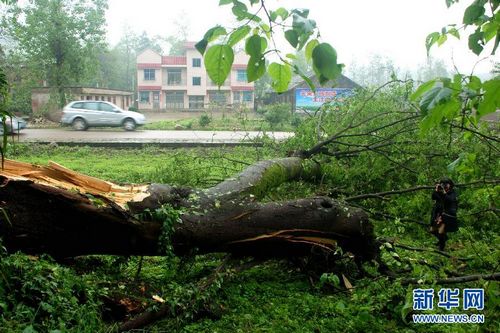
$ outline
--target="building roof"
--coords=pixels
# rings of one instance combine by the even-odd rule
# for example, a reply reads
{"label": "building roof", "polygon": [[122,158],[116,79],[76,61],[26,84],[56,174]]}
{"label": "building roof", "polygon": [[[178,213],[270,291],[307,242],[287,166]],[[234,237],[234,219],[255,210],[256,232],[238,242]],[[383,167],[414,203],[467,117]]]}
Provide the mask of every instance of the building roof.
{"label": "building roof", "polygon": [[[333,81],[328,83],[328,87],[341,88],[357,89],[362,88],[361,86],[344,75],[340,74],[338,78]],[[297,88],[309,88],[309,85],[299,76],[292,79],[291,86],[290,90]],[[313,83],[317,87],[321,87],[320,83],[314,74],[309,74],[308,77]]]}

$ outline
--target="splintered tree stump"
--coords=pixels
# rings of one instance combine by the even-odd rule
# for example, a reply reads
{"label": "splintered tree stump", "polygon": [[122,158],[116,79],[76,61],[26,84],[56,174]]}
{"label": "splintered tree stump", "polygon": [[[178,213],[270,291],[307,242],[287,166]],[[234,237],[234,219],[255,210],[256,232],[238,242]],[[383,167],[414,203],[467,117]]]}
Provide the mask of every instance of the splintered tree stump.
{"label": "splintered tree stump", "polygon": [[160,184],[121,186],[72,171],[54,163],[44,167],[8,160],[0,174],[0,236],[9,252],[20,251],[32,254],[46,253],[56,257],[68,257],[93,254],[128,255],[162,255],[159,243],[163,222],[139,220],[136,215],[156,209],[165,204],[182,209],[179,222],[174,225],[169,237],[175,255],[183,255],[196,249],[197,253],[223,252],[264,257],[278,257],[297,256],[334,251],[337,246],[354,254],[359,258],[368,260],[376,257],[378,252],[371,223],[363,211],[346,205],[327,197],[306,198],[281,202],[261,203],[254,201],[267,191],[283,182],[304,177],[303,160],[294,157],[278,160],[260,162],[248,168],[234,178],[225,181],[211,189],[199,190]]}

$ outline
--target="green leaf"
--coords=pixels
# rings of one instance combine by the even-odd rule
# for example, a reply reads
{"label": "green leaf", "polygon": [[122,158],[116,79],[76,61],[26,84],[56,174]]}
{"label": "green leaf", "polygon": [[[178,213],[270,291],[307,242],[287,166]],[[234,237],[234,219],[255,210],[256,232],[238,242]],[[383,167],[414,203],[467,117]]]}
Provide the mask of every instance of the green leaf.
{"label": "green leaf", "polygon": [[207,46],[208,46],[208,41],[204,39],[202,39],[197,43],[195,44],[195,48],[203,55],[205,51]]}
{"label": "green leaf", "polygon": [[285,37],[288,42],[295,48],[297,47],[298,41],[298,35],[296,31],[292,30],[289,30],[285,31]]}
{"label": "green leaf", "polygon": [[271,10],[270,16],[272,21],[275,22],[277,18],[277,17],[281,17],[282,21],[286,20],[288,18],[289,14],[287,10],[285,8],[281,7],[272,12]]}
{"label": "green leaf", "polygon": [[[460,108],[460,102],[456,99],[452,99],[445,102],[442,101],[440,105],[435,106],[432,110],[429,111],[420,124],[421,134],[425,134],[427,132],[432,128],[440,124],[444,117],[451,119],[458,115]],[[447,87],[443,89],[448,89]]]}
{"label": "green leaf", "polygon": [[251,37],[247,38],[245,46],[245,50],[247,54],[251,57],[258,58],[262,55],[267,47],[267,40],[263,37],[261,37],[257,35],[252,35]]}
{"label": "green leaf", "polygon": [[313,68],[317,75],[317,76],[321,76],[329,80],[334,80],[340,73],[337,63],[337,56],[336,52],[332,46],[327,43],[322,43],[314,47],[312,54],[313,64]]}
{"label": "green leaf", "polygon": [[466,8],[465,13],[464,11],[463,23],[467,25],[471,25],[472,24],[477,20],[485,13],[485,9],[483,5],[481,5],[476,2],[473,3],[473,4]]}
{"label": "green leaf", "polygon": [[271,85],[276,92],[283,92],[287,91],[290,82],[292,77],[292,73],[290,68],[288,65],[284,65],[274,62],[268,66],[268,72],[272,80]]}
{"label": "green leaf", "polygon": [[414,101],[416,100],[436,84],[436,80],[430,80],[420,85],[417,89],[410,97],[411,100]]}
{"label": "green leaf", "polygon": [[448,33],[453,36],[457,38],[458,39],[460,39],[460,35],[457,29],[456,28],[452,28],[448,30]]}
{"label": "green leaf", "polygon": [[433,44],[437,42],[440,36],[440,33],[438,32],[432,32],[434,33],[430,33],[426,38],[425,45],[426,45],[427,55],[429,55],[430,48],[431,48]]}
{"label": "green leaf", "polygon": [[424,114],[431,110],[438,105],[449,100],[452,93],[452,91],[450,88],[446,87],[439,81],[433,88],[429,90],[423,95],[422,99],[419,104],[420,108],[424,113]]}
{"label": "green leaf", "polygon": [[444,43],[445,43],[447,39],[447,35],[446,34],[442,34],[442,36],[441,34],[437,41],[438,46],[440,46]]}
{"label": "green leaf", "polygon": [[250,0],[251,5],[252,5],[256,4],[260,2],[260,0]]}
{"label": "green leaf", "polygon": [[204,62],[208,75],[219,87],[223,84],[230,72],[234,59],[234,54],[231,46],[218,44],[214,45],[207,50],[204,58]]}
{"label": "green leaf", "polygon": [[263,57],[258,58],[250,57],[247,68],[247,74],[248,82],[253,82],[257,80],[265,74],[266,68],[265,58]]}
{"label": "green leaf", "polygon": [[477,90],[481,89],[482,85],[480,78],[476,76],[470,76],[469,78],[469,82],[467,85],[468,88],[473,90],[475,91],[479,91]]}
{"label": "green leaf", "polygon": [[205,40],[208,42],[210,42],[214,40],[218,37],[222,35],[226,35],[227,33],[225,28],[221,26],[218,25],[208,30],[205,34],[203,38]]}
{"label": "green leaf", "polygon": [[220,0],[219,2],[219,6],[226,5],[226,4],[230,4],[234,1],[230,0]]}
{"label": "green leaf", "polygon": [[307,43],[305,50],[305,56],[307,61],[311,61],[314,48],[318,45],[319,45],[319,41],[317,39],[313,39]]}
{"label": "green leaf", "polygon": [[294,14],[296,14],[304,18],[307,18],[309,14],[309,10],[307,9],[293,9],[292,12]]}
{"label": "green leaf", "polygon": [[486,42],[487,42],[494,38],[498,33],[499,29],[500,28],[498,23],[494,21],[490,21],[482,26],[482,30],[484,34],[485,43]]}
{"label": "green leaf", "polygon": [[479,30],[479,27],[473,34],[469,35],[468,44],[469,49],[474,53],[478,55],[482,52],[484,43],[483,38],[483,32]]}
{"label": "green leaf", "polygon": [[251,30],[250,26],[246,25],[240,27],[230,34],[227,44],[232,47],[234,46],[244,38],[246,37]]}
{"label": "green leaf", "polygon": [[290,59],[295,60],[297,59],[297,56],[295,54],[289,53],[285,55],[287,56],[286,57]]}
{"label": "green leaf", "polygon": [[479,105],[477,112],[478,117],[483,117],[483,116],[494,112],[498,109],[500,109],[500,80],[498,78],[483,82],[483,88],[484,92],[482,101]]}

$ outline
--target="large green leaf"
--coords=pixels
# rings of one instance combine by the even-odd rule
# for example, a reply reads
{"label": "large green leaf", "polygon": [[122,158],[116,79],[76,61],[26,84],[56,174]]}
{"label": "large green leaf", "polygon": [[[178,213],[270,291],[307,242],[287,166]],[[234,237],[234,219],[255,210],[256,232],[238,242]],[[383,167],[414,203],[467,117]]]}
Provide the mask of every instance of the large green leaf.
{"label": "large green leaf", "polygon": [[439,40],[440,34],[439,32],[432,32],[434,33],[430,33],[426,38],[425,44],[426,46],[427,54],[429,55],[430,48],[431,48],[433,44],[437,42]]}
{"label": "large green leaf", "polygon": [[248,82],[252,82],[257,80],[265,74],[266,69],[265,58],[263,57],[256,58],[252,57],[250,57],[247,68],[247,74]]}
{"label": "large green leaf", "polygon": [[261,57],[267,47],[267,40],[263,37],[261,37],[257,35],[253,35],[247,39],[245,45],[245,50],[247,54],[251,57],[257,58]]}
{"label": "large green leaf", "polygon": [[204,62],[208,75],[211,79],[214,82],[220,87],[224,82],[228,76],[231,70],[232,65],[234,60],[234,54],[231,46],[218,44],[214,45],[207,50],[204,58]]}
{"label": "large green leaf", "polygon": [[319,42],[317,39],[313,39],[307,43],[305,50],[305,56],[307,61],[311,61],[312,57],[312,53],[314,49],[318,44],[319,46]]}
{"label": "large green leaf", "polygon": [[281,7],[272,12],[271,10],[270,16],[272,21],[275,22],[277,18],[277,17],[281,17],[282,21],[286,20],[289,14],[287,10],[285,8]]}
{"label": "large green leaf", "polygon": [[287,91],[290,82],[292,77],[292,73],[290,67],[287,65],[279,64],[274,62],[268,66],[268,72],[272,80],[271,85],[276,92],[283,92]]}
{"label": "large green leaf", "polygon": [[195,44],[195,48],[203,55],[209,42],[213,41],[214,40],[218,37],[227,33],[224,27],[218,25],[208,30],[204,35],[203,39],[199,41],[199,42]]}
{"label": "large green leaf", "polygon": [[317,76],[321,76],[320,75],[329,80],[334,80],[340,73],[340,69],[337,63],[337,56],[336,52],[332,46],[327,43],[322,43],[314,47],[312,54],[313,64],[313,68]]}
{"label": "large green leaf", "polygon": [[479,106],[477,110],[477,115],[480,117],[494,112],[498,109],[500,109],[500,79],[492,79],[483,83],[483,91],[484,89],[483,99]]}
{"label": "large green leaf", "polygon": [[290,29],[290,30],[285,31],[285,37],[288,42],[295,48],[297,47],[299,37],[296,31]]}
{"label": "large green leaf", "polygon": [[438,105],[445,102],[449,100],[451,96],[453,91],[449,88],[444,86],[441,82],[437,82],[434,87],[426,92],[423,96],[419,104],[420,108],[425,115],[430,110],[431,110]]}
{"label": "large green leaf", "polygon": [[473,4],[466,8],[465,13],[464,11],[463,23],[467,25],[473,24],[476,20],[477,20],[485,13],[485,9],[483,5],[478,3],[479,2],[474,2]]}
{"label": "large green leaf", "polygon": [[231,47],[235,45],[244,38],[246,37],[251,30],[250,26],[246,25],[240,27],[230,34],[229,39],[227,44]]}
{"label": "large green leaf", "polygon": [[418,99],[420,97],[426,92],[430,89],[436,84],[436,80],[430,80],[420,85],[417,89],[410,97],[411,100],[414,101]]}
{"label": "large green leaf", "polygon": [[425,134],[427,132],[432,128],[440,124],[443,119],[446,118],[451,120],[459,113],[460,107],[460,102],[456,99],[451,99],[446,102],[442,102],[431,110],[429,108],[429,111],[420,124],[421,134]]}
{"label": "large green leaf", "polygon": [[482,52],[484,43],[484,41],[483,37],[484,33],[478,28],[473,34],[469,35],[468,44],[469,49],[474,53],[478,55]]}

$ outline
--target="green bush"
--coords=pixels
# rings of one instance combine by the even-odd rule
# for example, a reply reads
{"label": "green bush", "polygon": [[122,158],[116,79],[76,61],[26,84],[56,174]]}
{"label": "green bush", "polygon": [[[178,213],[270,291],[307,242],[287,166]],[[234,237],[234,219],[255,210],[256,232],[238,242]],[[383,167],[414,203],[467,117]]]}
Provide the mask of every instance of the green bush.
{"label": "green bush", "polygon": [[205,127],[209,125],[211,123],[212,119],[209,115],[205,114],[204,114],[200,116],[199,120],[199,124],[201,127]]}
{"label": "green bush", "polygon": [[274,104],[263,107],[257,112],[264,115],[264,119],[270,124],[271,128],[275,128],[279,125],[282,125],[290,122],[292,116],[290,104],[283,103],[281,104]]}

